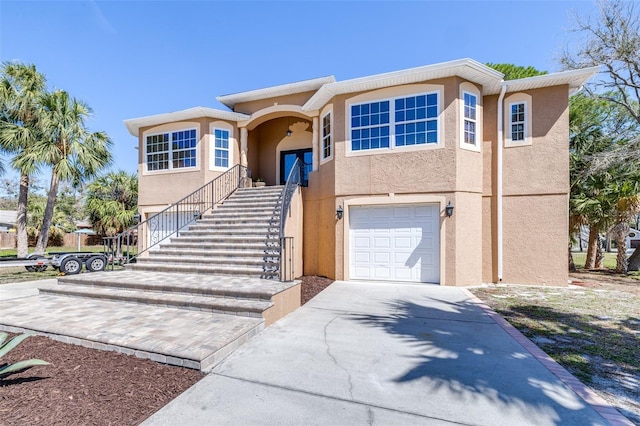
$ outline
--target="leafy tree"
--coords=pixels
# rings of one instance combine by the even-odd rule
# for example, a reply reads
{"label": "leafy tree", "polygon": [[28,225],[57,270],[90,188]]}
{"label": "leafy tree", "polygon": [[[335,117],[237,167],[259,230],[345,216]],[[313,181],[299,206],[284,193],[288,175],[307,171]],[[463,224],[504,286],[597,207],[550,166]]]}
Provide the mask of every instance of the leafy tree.
{"label": "leafy tree", "polygon": [[497,64],[491,63],[487,63],[486,65],[504,74],[504,80],[511,80],[524,78],[547,74],[547,71],[541,71],[531,66],[520,66],[512,64],[504,63]]}
{"label": "leafy tree", "polygon": [[[608,129],[610,135],[617,139],[606,150],[592,155],[589,160],[590,166],[586,173],[608,173],[612,170],[624,174],[623,178],[629,180],[632,184],[637,182],[637,165],[640,160],[640,86],[640,15],[635,3],[618,0],[604,0],[599,3],[599,11],[596,17],[575,17],[576,24],[573,31],[580,37],[578,43],[571,43],[562,55],[561,62],[564,67],[572,69],[594,66],[600,66],[604,69],[599,80],[587,86],[586,91],[593,96],[617,106],[618,116],[623,126],[612,126]],[[640,251],[636,249],[628,260],[630,270],[640,269]],[[632,212],[634,202],[624,203]],[[628,199],[629,194],[621,194],[621,199]],[[623,181],[617,181],[619,186],[623,185]],[[618,270],[622,265],[618,261]],[[620,218],[628,216],[624,213]]]}
{"label": "leafy tree", "polygon": [[72,182],[77,185],[94,176],[101,170],[111,163],[111,156],[110,149],[112,142],[105,132],[89,132],[85,124],[85,120],[92,111],[85,103],[69,96],[67,92],[59,90],[43,96],[42,105],[43,115],[42,124],[44,138],[35,145],[32,156],[40,159],[52,169],[50,185],[40,233],[36,246],[36,251],[44,251],[47,245],[49,229],[52,223],[56,199],[61,181]]}
{"label": "leafy tree", "polygon": [[[634,3],[620,0],[604,0],[599,3],[599,15],[594,18],[577,16],[574,31],[580,36],[579,42],[570,44],[571,48],[567,48],[560,59],[563,66],[570,69],[598,66],[605,68],[601,79],[585,88],[588,93],[618,105],[628,113],[636,123],[640,123],[640,16]],[[613,164],[622,164],[631,159],[640,160],[640,137],[627,138],[626,143],[614,145],[607,151],[594,157],[593,167],[601,171]]]}
{"label": "leafy tree", "polygon": [[30,155],[34,146],[41,138],[40,123],[41,114],[39,108],[40,100],[45,91],[45,76],[37,71],[35,66],[16,63],[3,63],[0,73],[0,149],[12,155],[11,166],[20,172],[20,180],[17,207],[17,251],[18,257],[26,257],[28,248],[27,225],[27,203],[29,190],[30,178],[38,169],[41,161],[37,156]]}
{"label": "leafy tree", "polygon": [[123,171],[109,173],[97,178],[88,185],[85,203],[85,212],[94,229],[103,235],[112,236],[122,232],[133,225],[135,215],[137,211],[138,183],[137,176]]}

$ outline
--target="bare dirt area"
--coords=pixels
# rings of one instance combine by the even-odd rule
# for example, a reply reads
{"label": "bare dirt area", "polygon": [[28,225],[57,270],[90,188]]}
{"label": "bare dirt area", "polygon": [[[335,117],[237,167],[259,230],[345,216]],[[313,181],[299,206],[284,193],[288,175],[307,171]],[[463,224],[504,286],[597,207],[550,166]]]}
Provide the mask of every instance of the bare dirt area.
{"label": "bare dirt area", "polygon": [[489,286],[473,289],[472,292],[495,310],[554,359],[590,387],[633,422],[640,425],[640,332],[640,281],[633,278],[617,275],[607,271],[581,271],[570,275],[573,284],[565,288],[557,287],[512,286],[505,285]]}
{"label": "bare dirt area", "polygon": [[[12,363],[31,358],[40,358],[52,364],[47,366],[39,366],[0,380],[0,426],[27,425],[135,425],[139,424],[195,383],[202,377],[199,371],[166,365],[118,353],[102,351],[63,343],[40,336],[31,336],[2,358],[2,363]],[[302,277],[302,292],[301,303],[305,303],[333,282],[326,277]]]}

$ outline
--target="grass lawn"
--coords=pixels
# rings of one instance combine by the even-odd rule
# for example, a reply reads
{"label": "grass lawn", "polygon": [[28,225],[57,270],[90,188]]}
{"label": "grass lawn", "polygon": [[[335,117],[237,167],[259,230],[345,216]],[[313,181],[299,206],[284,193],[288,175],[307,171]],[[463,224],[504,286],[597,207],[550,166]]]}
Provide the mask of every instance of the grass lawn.
{"label": "grass lawn", "polygon": [[572,274],[572,278],[583,280],[582,286],[559,288],[516,286],[493,286],[471,289],[473,293],[485,302],[554,359],[582,381],[591,387],[634,422],[640,424],[640,325],[640,282],[605,272],[599,273],[585,273]]}

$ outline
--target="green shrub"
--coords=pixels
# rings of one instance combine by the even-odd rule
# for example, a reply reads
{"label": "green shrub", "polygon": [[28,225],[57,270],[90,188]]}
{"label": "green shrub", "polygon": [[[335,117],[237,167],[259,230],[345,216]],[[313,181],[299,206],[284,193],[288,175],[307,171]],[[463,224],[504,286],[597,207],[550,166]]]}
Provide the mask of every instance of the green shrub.
{"label": "green shrub", "polygon": [[[0,362],[0,379],[3,379],[9,376],[26,370],[32,367],[40,365],[49,365],[48,362],[38,359],[28,359],[30,360],[21,361],[13,364],[3,363]],[[0,359],[24,340],[31,335],[26,333],[16,336],[7,342],[8,334],[3,332],[4,333],[0,333]]]}

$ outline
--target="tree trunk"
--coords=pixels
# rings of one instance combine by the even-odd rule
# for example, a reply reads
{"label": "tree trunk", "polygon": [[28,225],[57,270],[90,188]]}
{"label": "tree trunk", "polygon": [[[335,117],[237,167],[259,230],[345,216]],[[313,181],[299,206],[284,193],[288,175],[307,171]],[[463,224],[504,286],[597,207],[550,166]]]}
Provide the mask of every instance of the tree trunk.
{"label": "tree trunk", "polygon": [[584,269],[595,269],[596,263],[596,254],[599,250],[599,240],[598,236],[599,230],[597,226],[593,225],[589,227],[589,237],[587,249],[587,254]]}
{"label": "tree trunk", "polygon": [[628,262],[626,252],[626,233],[621,235],[619,233],[616,237],[616,240],[618,248],[616,262],[616,273],[623,274],[627,274],[628,270]]}
{"label": "tree trunk", "polygon": [[603,269],[603,262],[604,258],[603,247],[603,242],[601,237],[598,233],[597,238],[597,249],[595,255],[595,263],[594,268],[597,269]]}
{"label": "tree trunk", "polygon": [[638,248],[637,247],[628,259],[628,271],[635,271],[640,270],[640,249]]}
{"label": "tree trunk", "polygon": [[17,229],[17,258],[25,258],[28,253],[27,215],[27,205],[29,186],[29,176],[26,174],[21,174],[17,211],[17,221],[16,225]]}
{"label": "tree trunk", "polygon": [[568,256],[569,272],[576,272],[577,269],[575,265],[571,250],[572,246],[571,242],[569,242],[568,247]]}
{"label": "tree trunk", "polygon": [[43,220],[36,246],[36,252],[44,252],[47,246],[49,234],[49,230],[52,222],[56,198],[57,196],[59,184],[59,178],[56,172],[52,172],[52,175],[50,187],[48,194],[46,208],[45,208]]}

